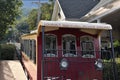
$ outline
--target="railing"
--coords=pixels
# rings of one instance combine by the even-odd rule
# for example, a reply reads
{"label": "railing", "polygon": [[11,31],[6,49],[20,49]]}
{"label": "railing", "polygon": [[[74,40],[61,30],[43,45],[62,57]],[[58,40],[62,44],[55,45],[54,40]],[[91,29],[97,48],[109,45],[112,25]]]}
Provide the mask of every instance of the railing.
{"label": "railing", "polygon": [[90,58],[95,58],[96,57],[96,53],[102,54],[101,53],[101,51],[96,51],[90,50],[86,51],[76,50],[63,50],[61,49],[62,50],[51,49],[47,50],[49,49],[45,50],[44,55],[44,57],[58,57],[58,53],[61,53],[62,57],[77,57]]}
{"label": "railing", "polygon": [[[104,65],[103,70],[103,80],[120,80],[120,78],[118,78],[118,77],[117,74],[118,76],[118,71],[113,71],[119,69],[120,69],[120,67],[114,67],[119,64],[116,63],[116,60],[114,63],[113,59],[113,55],[111,51],[111,49],[107,50],[103,50],[101,53],[102,60],[103,62],[103,67]],[[116,69],[115,70],[115,68],[116,68]],[[115,74],[115,72],[116,72],[116,73]]]}

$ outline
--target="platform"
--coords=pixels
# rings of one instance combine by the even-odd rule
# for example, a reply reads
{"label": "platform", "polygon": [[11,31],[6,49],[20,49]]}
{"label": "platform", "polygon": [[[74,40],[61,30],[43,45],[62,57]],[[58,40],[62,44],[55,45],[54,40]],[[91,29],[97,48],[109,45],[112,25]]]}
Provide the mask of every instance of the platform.
{"label": "platform", "polygon": [[26,76],[20,63],[19,60],[2,60],[4,61],[0,61],[0,80],[27,80]]}

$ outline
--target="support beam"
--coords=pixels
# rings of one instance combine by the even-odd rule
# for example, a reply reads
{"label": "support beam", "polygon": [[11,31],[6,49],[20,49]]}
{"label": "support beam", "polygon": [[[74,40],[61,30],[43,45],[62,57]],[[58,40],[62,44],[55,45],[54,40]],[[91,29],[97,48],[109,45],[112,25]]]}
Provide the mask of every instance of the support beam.
{"label": "support beam", "polygon": [[101,19],[97,19],[97,23],[101,23]]}
{"label": "support beam", "polygon": [[113,30],[109,30],[110,35],[110,39],[112,52],[112,61],[113,65],[112,63],[113,69],[114,80],[118,80],[118,76],[116,63],[115,58],[114,49],[113,44],[112,31]]}
{"label": "support beam", "polygon": [[42,77],[41,75],[42,79],[40,80],[44,80],[44,59],[45,47],[45,38],[44,40],[45,34],[45,28],[46,27],[42,26],[42,70],[41,68],[42,74],[41,72]]}

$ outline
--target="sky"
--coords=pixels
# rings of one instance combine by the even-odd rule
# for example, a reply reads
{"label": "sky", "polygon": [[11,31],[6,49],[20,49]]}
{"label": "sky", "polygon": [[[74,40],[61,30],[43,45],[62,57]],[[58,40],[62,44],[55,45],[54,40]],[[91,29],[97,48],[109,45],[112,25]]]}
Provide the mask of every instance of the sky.
{"label": "sky", "polygon": [[49,0],[22,0],[23,2],[23,8],[38,8],[38,4],[36,4],[40,1],[41,2],[47,2]]}
{"label": "sky", "polygon": [[37,10],[39,6],[39,5],[35,3],[39,3],[39,1],[42,3],[47,2],[49,1],[47,0],[22,0],[23,2],[22,12],[24,16],[27,16],[31,10],[36,8]]}

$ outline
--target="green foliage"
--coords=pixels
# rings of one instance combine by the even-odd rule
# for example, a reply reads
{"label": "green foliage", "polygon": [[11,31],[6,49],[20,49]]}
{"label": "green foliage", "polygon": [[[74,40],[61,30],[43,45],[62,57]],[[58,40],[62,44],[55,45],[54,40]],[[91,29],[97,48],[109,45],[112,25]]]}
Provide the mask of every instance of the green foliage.
{"label": "green foliage", "polygon": [[[53,9],[53,5],[54,5],[52,1],[52,0],[51,1],[51,3],[46,3],[42,4],[41,8],[39,9],[41,9],[40,20],[50,20],[52,16]],[[29,29],[32,30],[36,28],[37,26],[38,21],[37,23],[38,17],[38,9],[35,9],[31,10],[31,11],[28,17],[27,21],[29,25]]]}
{"label": "green foliage", "polygon": [[117,66],[117,70],[118,74],[117,72],[118,76],[118,80],[120,80],[120,75],[119,77],[120,73],[120,63],[118,63]]}
{"label": "green foliage", "polygon": [[21,33],[28,33],[29,31],[29,26],[26,22],[22,22],[16,25],[17,30]]}
{"label": "green foliage", "polygon": [[43,20],[50,20],[52,16],[53,10],[53,3],[49,4],[50,3],[46,3],[42,5],[41,10],[42,11],[41,18]]}
{"label": "green foliage", "polygon": [[17,40],[18,41],[21,35],[25,33],[28,33],[29,31],[29,25],[27,21],[28,17],[28,15],[31,9],[27,8],[23,8],[21,9],[22,13],[18,18],[17,16],[17,19],[15,23],[16,23],[15,27],[15,31],[13,32],[16,34],[15,37],[16,35],[15,40]]}
{"label": "green foliage", "polygon": [[120,41],[119,40],[115,40],[117,41],[114,41],[113,45],[115,46],[113,47],[117,47],[120,46]]}
{"label": "green foliage", "polygon": [[109,61],[108,63],[106,62],[104,63],[103,74],[103,80],[113,80],[113,74],[112,69],[112,65]]}
{"label": "green foliage", "polygon": [[[112,63],[108,61],[109,62],[105,62],[104,64],[103,73],[103,80],[114,80],[113,69],[113,63]],[[116,74],[118,75],[118,80],[120,80],[120,75],[119,77],[120,73],[120,62],[116,62],[117,72]]]}
{"label": "green foliage", "polygon": [[35,28],[37,23],[37,13],[38,15],[37,9],[33,9],[30,13],[28,17],[27,22],[29,25],[29,29],[31,30]]}
{"label": "green foliage", "polygon": [[4,44],[0,45],[0,59],[3,60],[13,60],[14,59],[14,55],[16,50],[14,45],[8,44]]}
{"label": "green foliage", "polygon": [[20,11],[20,6],[22,5],[22,1],[20,0],[0,0],[0,36],[1,38],[4,34],[8,26],[13,24],[17,16],[19,15]]}

